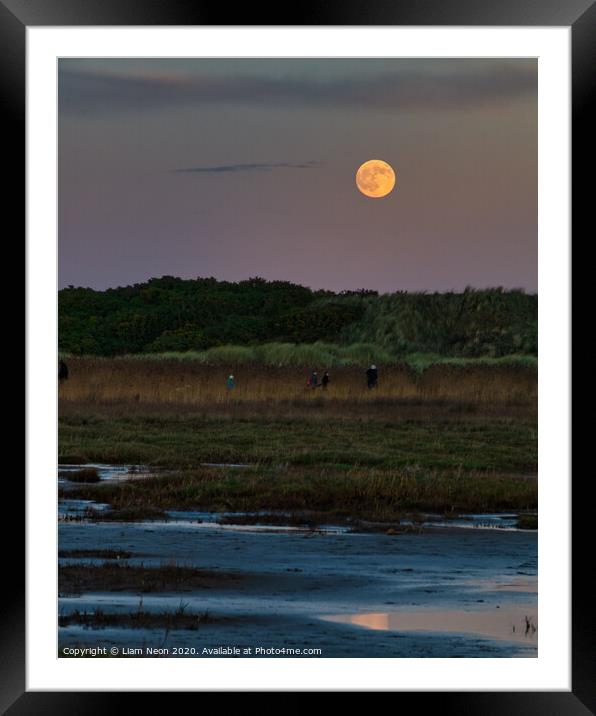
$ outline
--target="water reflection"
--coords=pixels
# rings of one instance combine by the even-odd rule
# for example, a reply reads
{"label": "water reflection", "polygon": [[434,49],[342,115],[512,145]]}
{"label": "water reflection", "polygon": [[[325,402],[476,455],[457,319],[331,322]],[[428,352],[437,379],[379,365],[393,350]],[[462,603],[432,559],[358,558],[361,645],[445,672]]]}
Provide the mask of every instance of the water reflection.
{"label": "water reflection", "polygon": [[380,612],[345,615],[334,615],[323,617],[325,620],[358,626],[373,630],[389,631],[451,633],[482,636],[495,639],[528,643],[537,643],[537,614],[531,609],[495,609],[477,611],[449,610],[436,611],[428,610],[421,610],[410,612]]}

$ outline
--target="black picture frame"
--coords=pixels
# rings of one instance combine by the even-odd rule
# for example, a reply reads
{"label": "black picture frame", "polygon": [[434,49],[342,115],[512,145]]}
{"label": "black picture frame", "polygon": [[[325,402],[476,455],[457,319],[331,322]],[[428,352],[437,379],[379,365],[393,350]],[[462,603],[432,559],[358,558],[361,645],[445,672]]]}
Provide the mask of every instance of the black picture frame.
{"label": "black picture frame", "polygon": [[[593,174],[590,148],[594,121],[587,105],[594,86],[596,62],[596,5],[590,0],[498,0],[421,0],[405,2],[394,0],[304,2],[290,11],[282,6],[248,4],[235,6],[185,0],[0,0],[0,95],[8,149],[5,156],[5,212],[11,212],[14,226],[24,225],[25,209],[24,185],[26,28],[33,26],[140,25],[322,25],[483,26],[571,26],[572,38],[572,175],[575,180],[571,209],[576,227],[583,226],[591,203],[587,198],[593,183],[582,178]],[[407,699],[416,698],[416,707],[427,706],[445,713],[496,714],[564,714],[571,716],[595,712],[596,651],[593,636],[596,632],[588,582],[590,571],[586,548],[592,542],[587,479],[574,484],[572,503],[572,537],[575,548],[572,555],[572,690],[568,692],[402,692],[395,695],[399,709]],[[139,693],[37,692],[25,691],[25,545],[16,546],[14,536],[5,542],[13,558],[9,573],[5,573],[0,640],[0,709],[9,714],[83,713],[92,714],[120,708],[138,708]],[[7,504],[24,504],[24,488],[15,480],[9,480]],[[152,701],[161,696],[150,694]]]}

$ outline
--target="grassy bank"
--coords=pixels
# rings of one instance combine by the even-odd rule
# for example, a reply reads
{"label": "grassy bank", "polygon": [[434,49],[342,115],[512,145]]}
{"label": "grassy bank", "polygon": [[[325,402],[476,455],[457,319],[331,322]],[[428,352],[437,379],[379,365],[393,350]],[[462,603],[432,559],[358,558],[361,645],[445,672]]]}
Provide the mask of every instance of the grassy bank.
{"label": "grassy bank", "polygon": [[385,522],[395,521],[414,511],[423,511],[443,514],[507,510],[526,511],[535,509],[537,504],[537,485],[535,479],[480,471],[464,474],[446,470],[431,470],[411,466],[400,470],[383,470],[368,468],[341,469],[329,467],[257,468],[242,470],[206,468],[164,475],[141,481],[93,486],[81,486],[68,493],[70,497],[93,499],[110,504],[117,510],[134,510],[149,506],[162,509],[196,509],[233,512],[272,511],[318,512],[317,520],[348,517]]}
{"label": "grassy bank", "polygon": [[354,467],[446,469],[462,472],[479,471],[498,471],[502,473],[534,473],[537,465],[537,439],[535,423],[532,419],[466,419],[465,415],[453,419],[433,418],[388,421],[353,419],[314,421],[307,419],[244,419],[212,418],[193,415],[153,415],[121,416],[111,413],[107,415],[70,415],[61,417],[59,429],[60,462],[101,462],[121,464],[142,464],[183,469],[196,468],[202,463],[236,463],[322,467],[333,466],[348,469]]}
{"label": "grassy bank", "polygon": [[186,611],[183,605],[174,611],[148,612],[141,609],[134,612],[126,613],[105,612],[99,608],[89,612],[76,610],[70,613],[59,615],[59,626],[64,627],[75,625],[96,629],[111,627],[133,629],[161,629],[165,630],[182,629],[197,630],[201,625],[218,623],[228,621],[224,618],[214,616],[207,612],[195,613]]}

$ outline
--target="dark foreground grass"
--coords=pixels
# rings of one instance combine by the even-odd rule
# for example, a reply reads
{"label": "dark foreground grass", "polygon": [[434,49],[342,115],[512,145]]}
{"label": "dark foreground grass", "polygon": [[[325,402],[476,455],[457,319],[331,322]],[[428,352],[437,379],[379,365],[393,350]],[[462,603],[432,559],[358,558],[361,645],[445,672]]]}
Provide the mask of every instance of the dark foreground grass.
{"label": "dark foreground grass", "polygon": [[91,591],[111,592],[118,591],[126,591],[138,593],[175,591],[180,592],[202,589],[230,587],[238,586],[244,578],[242,575],[175,565],[163,565],[155,567],[135,566],[107,562],[101,565],[78,564],[72,565],[60,565],[59,570],[59,592],[65,594],[78,594]]}
{"label": "dark foreground grass", "polygon": [[87,483],[96,483],[100,481],[100,477],[97,468],[82,468],[77,470],[64,470],[59,472],[59,477],[64,478],[72,482]]}
{"label": "dark foreground grass", "polygon": [[136,510],[149,506],[153,509],[209,510],[227,512],[281,511],[307,514],[316,512],[316,522],[348,517],[383,522],[393,522],[414,511],[448,514],[464,512],[485,512],[509,510],[520,512],[535,510],[537,505],[537,480],[487,472],[440,471],[414,466],[398,469],[316,467],[260,467],[244,470],[204,468],[123,483],[80,486],[68,492],[69,496],[109,503],[115,510]]}
{"label": "dark foreground grass", "polygon": [[135,612],[127,613],[109,613],[97,608],[91,612],[77,610],[69,614],[63,614],[59,616],[59,626],[64,627],[74,625],[80,625],[97,629],[112,627],[144,629],[162,629],[171,630],[176,629],[195,630],[206,624],[211,624],[224,621],[223,617],[217,618],[207,612],[197,613],[187,612],[183,604],[177,610],[170,612],[146,612],[142,608]]}
{"label": "dark foreground grass", "polygon": [[519,515],[517,521],[517,527],[521,529],[532,530],[538,530],[538,516],[531,514],[526,514],[524,515]]}

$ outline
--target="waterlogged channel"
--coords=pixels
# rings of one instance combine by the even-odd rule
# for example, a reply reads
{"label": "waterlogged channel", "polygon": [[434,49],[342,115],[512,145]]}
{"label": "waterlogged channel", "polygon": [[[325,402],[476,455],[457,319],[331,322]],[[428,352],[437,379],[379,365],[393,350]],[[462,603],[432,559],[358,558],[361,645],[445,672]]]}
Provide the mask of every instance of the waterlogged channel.
{"label": "waterlogged channel", "polygon": [[[59,596],[59,647],[65,649],[97,648],[118,649],[118,655],[205,657],[222,656],[423,657],[534,657],[538,647],[537,593],[537,532],[516,529],[515,515],[463,515],[456,521],[429,515],[423,533],[355,533],[345,526],[323,525],[313,529],[256,520],[257,524],[234,524],[234,517],[206,512],[168,511],[166,520],[147,522],[114,522],[94,519],[94,514],[110,509],[107,505],[67,498],[68,488],[59,504],[59,560],[61,567],[114,564],[133,568],[188,567],[209,571],[210,583],[182,589],[124,588],[107,590],[97,587],[64,590]],[[145,470],[97,466],[101,479],[152,479]],[[178,614],[177,621],[163,623],[163,615]],[[68,486],[68,479],[61,476],[61,487]],[[80,615],[97,615],[92,619],[79,619]]]}

